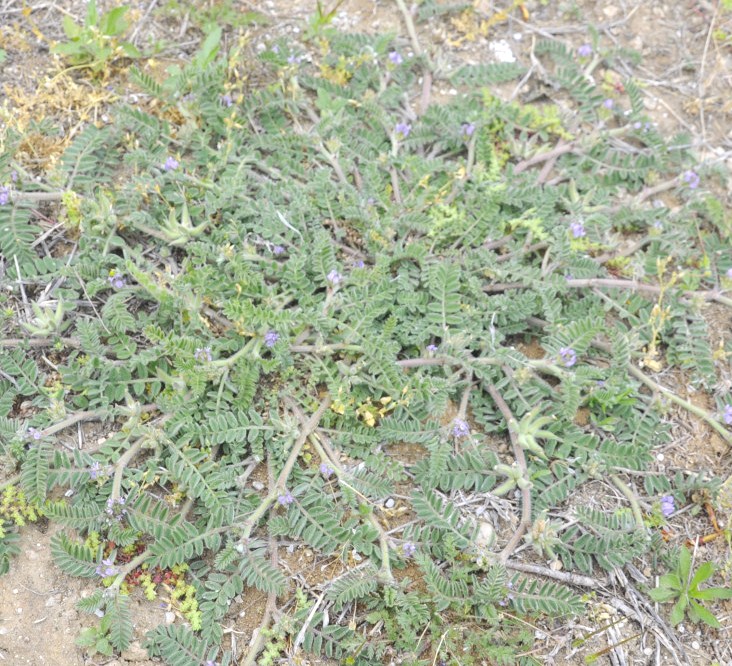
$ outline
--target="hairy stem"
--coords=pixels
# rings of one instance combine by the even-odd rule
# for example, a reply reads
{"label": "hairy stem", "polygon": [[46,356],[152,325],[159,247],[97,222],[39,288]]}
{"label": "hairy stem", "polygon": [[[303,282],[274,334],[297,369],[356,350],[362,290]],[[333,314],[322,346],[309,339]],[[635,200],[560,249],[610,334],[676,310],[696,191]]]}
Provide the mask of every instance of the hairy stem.
{"label": "hairy stem", "polygon": [[[514,426],[516,420],[506,402],[495,386],[487,383],[486,388],[507,423],[514,456],[518,466],[524,477],[528,477],[527,466],[524,449],[519,445]],[[531,524],[531,493],[530,488],[522,488],[522,513],[519,525],[500,555],[501,562],[505,563],[518,545],[522,537]]]}

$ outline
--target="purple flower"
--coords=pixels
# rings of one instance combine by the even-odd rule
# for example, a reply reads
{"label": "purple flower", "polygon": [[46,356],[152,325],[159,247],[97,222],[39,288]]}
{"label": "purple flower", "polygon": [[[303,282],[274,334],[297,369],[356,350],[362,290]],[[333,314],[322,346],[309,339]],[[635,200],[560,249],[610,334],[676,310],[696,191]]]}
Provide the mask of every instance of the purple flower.
{"label": "purple flower", "polygon": [[5,205],[9,203],[10,197],[10,188],[7,186],[0,186],[0,205]]}
{"label": "purple flower", "polygon": [[726,425],[732,425],[732,404],[726,404],[723,411],[723,420]]}
{"label": "purple flower", "polygon": [[639,130],[642,128],[642,124],[640,121],[633,123],[633,128],[637,130]]}
{"label": "purple flower", "polygon": [[285,252],[285,248],[283,246],[279,245],[275,245],[272,250],[272,252],[276,255],[280,255],[284,253]]}
{"label": "purple flower", "polygon": [[416,545],[410,542],[404,543],[402,548],[404,556],[408,558],[414,556],[416,549]]}
{"label": "purple flower", "polygon": [[230,94],[226,93],[228,94],[224,94],[221,98],[221,102],[223,106],[227,107],[227,108],[232,106],[233,104],[233,100]]}
{"label": "purple flower", "polygon": [[90,476],[92,480],[96,480],[102,472],[101,462],[94,461],[88,470]]}
{"label": "purple flower", "polygon": [[112,576],[116,576],[119,572],[119,568],[114,565],[114,560],[110,557],[107,559],[103,559],[100,565],[96,569],[96,573],[103,578]]}
{"label": "purple flower", "polygon": [[431,353],[434,353],[438,350],[438,346],[434,344],[430,344],[426,346],[426,350]]}
{"label": "purple flower", "polygon": [[698,174],[692,170],[687,170],[682,176],[683,181],[688,184],[690,189],[697,189],[700,183],[700,178]]}
{"label": "purple flower", "polygon": [[43,435],[41,431],[33,427],[29,427],[27,431],[27,436],[32,439],[37,441],[41,439]]}
{"label": "purple flower", "polygon": [[284,494],[278,496],[278,503],[283,506],[286,506],[294,502],[294,498],[289,490],[285,490]]}
{"label": "purple flower", "polygon": [[109,284],[115,289],[121,289],[125,287],[127,283],[125,278],[123,274],[118,274],[113,270],[111,270],[108,279]]}
{"label": "purple flower", "polygon": [[120,497],[116,500],[109,496],[106,503],[106,507],[105,511],[107,515],[114,518],[120,522],[127,513],[125,506],[125,497]]}
{"label": "purple flower", "polygon": [[412,129],[410,124],[402,122],[396,123],[395,130],[396,134],[402,138],[408,137]]}
{"label": "purple flower", "polygon": [[298,64],[302,61],[300,56],[296,56],[293,54],[294,55],[290,55],[287,59],[288,64]]}
{"label": "purple flower", "polygon": [[585,43],[580,46],[577,50],[577,54],[579,57],[586,58],[592,55],[593,51],[592,47],[589,43]]}
{"label": "purple flower", "polygon": [[576,363],[577,357],[575,350],[569,347],[564,347],[559,349],[559,355],[566,368],[567,367],[572,367]]}
{"label": "purple flower", "polygon": [[661,511],[664,517],[668,518],[676,511],[675,502],[673,496],[669,495],[666,495],[661,498]]}
{"label": "purple flower", "polygon": [[574,238],[580,238],[585,236],[586,232],[584,226],[582,222],[573,222],[570,226],[570,230]]}
{"label": "purple flower", "polygon": [[365,262],[362,260],[355,260],[353,263],[354,268],[364,268],[365,266]]}
{"label": "purple flower", "polygon": [[279,54],[280,50],[279,46],[275,44],[276,45],[272,46],[271,51],[276,54]]}
{"label": "purple flower", "polygon": [[334,287],[338,285],[343,281],[343,277],[337,270],[333,269],[327,274],[326,278]]}
{"label": "purple flower", "polygon": [[167,172],[176,170],[179,166],[179,162],[173,157],[169,156],[166,160],[162,168]]}
{"label": "purple flower", "polygon": [[391,51],[388,55],[388,59],[392,64],[397,66],[403,64],[403,58],[399,52],[395,51]]}
{"label": "purple flower", "polygon": [[204,666],[217,666],[216,662],[212,660],[207,660]]}
{"label": "purple flower", "polygon": [[265,334],[264,338],[264,342],[266,347],[270,348],[274,347],[277,341],[279,340],[280,336],[276,331],[270,330]]}
{"label": "purple flower", "polygon": [[461,419],[455,419],[453,422],[451,431],[453,436],[457,438],[465,437],[470,435],[470,429],[469,424],[465,421]]}
{"label": "purple flower", "polygon": [[11,180],[13,183],[17,182],[18,176],[17,171],[13,170],[10,175],[11,175]]}
{"label": "purple flower", "polygon": [[194,355],[194,360],[201,360],[212,361],[213,359],[211,348],[207,346],[203,348],[196,348]]}
{"label": "purple flower", "polygon": [[464,138],[468,138],[472,136],[475,131],[476,127],[474,123],[470,122],[471,123],[463,123],[461,126],[461,131]]}
{"label": "purple flower", "polygon": [[326,464],[324,462],[320,464],[319,469],[320,472],[324,477],[329,478],[333,473],[335,471]]}
{"label": "purple flower", "polygon": [[607,109],[612,109],[614,106],[614,102],[612,99],[608,98],[603,101],[603,107]]}

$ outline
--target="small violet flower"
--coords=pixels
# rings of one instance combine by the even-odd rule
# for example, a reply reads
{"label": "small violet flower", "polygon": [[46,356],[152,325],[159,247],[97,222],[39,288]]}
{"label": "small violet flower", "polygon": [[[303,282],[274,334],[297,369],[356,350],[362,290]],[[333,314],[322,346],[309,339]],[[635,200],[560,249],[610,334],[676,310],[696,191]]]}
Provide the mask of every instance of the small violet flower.
{"label": "small violet flower", "polygon": [[6,186],[0,186],[0,205],[5,205],[9,203],[10,197],[10,188]]}
{"label": "small violet flower", "polygon": [[115,289],[121,289],[125,287],[127,283],[125,278],[123,274],[118,274],[113,270],[111,270],[108,279],[109,284]]}
{"label": "small violet flower", "polygon": [[669,495],[666,495],[661,498],[661,511],[664,517],[668,518],[676,511],[675,502],[673,496]]}
{"label": "small violet flower", "polygon": [[96,569],[96,574],[104,578],[117,575],[119,572],[119,568],[114,565],[114,560],[110,557],[106,559],[103,559],[100,565]]}
{"label": "small violet flower", "polygon": [[173,156],[169,156],[164,163],[163,168],[166,172],[174,171],[179,167],[179,163]]}
{"label": "small violet flower", "polygon": [[109,517],[113,517],[120,522],[127,512],[125,506],[125,497],[119,497],[116,501],[111,497],[107,499],[105,511]]}
{"label": "small violet flower", "polygon": [[700,183],[700,178],[698,174],[692,170],[687,170],[682,176],[683,181],[688,184],[690,189],[697,189]]}
{"label": "small violet flower", "polygon": [[574,238],[580,238],[585,236],[586,232],[584,226],[582,222],[573,222],[570,226],[570,230]]}
{"label": "small violet flower", "polygon": [[603,107],[607,109],[612,109],[614,106],[614,102],[612,99],[608,98],[603,101]]}
{"label": "small violet flower", "polygon": [[410,124],[402,122],[396,123],[395,130],[396,134],[402,138],[408,137],[410,133],[412,128]]}
{"label": "small violet flower", "polygon": [[723,411],[723,420],[726,425],[732,425],[732,404],[726,404]]}
{"label": "small violet flower", "polygon": [[403,64],[403,57],[399,52],[395,51],[391,51],[388,55],[388,59],[392,64],[397,66]]}
{"label": "small violet flower", "polygon": [[471,123],[463,123],[461,126],[461,131],[464,138],[470,138],[474,134],[476,127],[474,123],[470,122]]}
{"label": "small violet flower", "polygon": [[326,277],[327,281],[334,287],[338,285],[343,281],[343,277],[338,271],[334,269],[334,270],[330,271]]}
{"label": "small violet flower", "polygon": [[301,61],[301,57],[293,54],[294,55],[290,55],[287,59],[288,64],[299,64]]}
{"label": "small violet flower", "polygon": [[275,245],[272,250],[272,252],[276,255],[280,255],[284,253],[285,252],[285,248],[283,246],[279,245]]}
{"label": "small violet flower", "polygon": [[226,93],[228,94],[224,94],[221,98],[221,102],[223,106],[227,107],[227,108],[232,106],[233,104],[233,100],[230,94]]}
{"label": "small violet flower", "polygon": [[577,50],[577,54],[579,57],[586,58],[593,54],[593,49],[591,45],[586,43],[580,46]]}
{"label": "small violet flower", "polygon": [[334,472],[335,471],[331,468],[325,463],[321,463],[319,467],[319,471],[324,477],[329,478]]}
{"label": "small violet flower", "polygon": [[461,419],[455,419],[453,422],[452,429],[451,431],[453,436],[457,438],[469,436],[470,432],[470,428],[467,422]]}
{"label": "small violet flower", "polygon": [[194,355],[194,360],[205,360],[209,362],[213,360],[213,356],[211,351],[211,347],[207,347],[201,348],[196,348]]}
{"label": "small violet flower", "polygon": [[27,436],[32,439],[37,441],[41,439],[43,435],[41,431],[33,427],[29,427],[27,431]]}
{"label": "small violet flower", "polygon": [[434,353],[438,350],[438,346],[434,344],[430,344],[426,346],[426,350],[431,353]]}
{"label": "small violet flower", "polygon": [[102,472],[101,462],[94,461],[88,470],[91,479],[95,481]]}
{"label": "small violet flower", "polygon": [[402,548],[404,556],[408,558],[413,556],[416,552],[416,545],[410,542],[406,542],[408,543],[404,543]]}
{"label": "small violet flower", "polygon": [[284,494],[278,496],[278,503],[283,506],[286,506],[294,502],[294,498],[288,489]]}
{"label": "small violet flower", "polygon": [[571,367],[575,364],[577,360],[577,356],[576,351],[569,347],[564,347],[559,349],[559,355],[565,367]]}
{"label": "small violet flower", "polygon": [[265,334],[264,338],[264,342],[266,347],[270,348],[274,347],[278,340],[279,340],[280,336],[276,331],[270,330]]}
{"label": "small violet flower", "polygon": [[360,269],[365,267],[365,262],[362,260],[355,260],[353,263],[353,267],[356,268]]}

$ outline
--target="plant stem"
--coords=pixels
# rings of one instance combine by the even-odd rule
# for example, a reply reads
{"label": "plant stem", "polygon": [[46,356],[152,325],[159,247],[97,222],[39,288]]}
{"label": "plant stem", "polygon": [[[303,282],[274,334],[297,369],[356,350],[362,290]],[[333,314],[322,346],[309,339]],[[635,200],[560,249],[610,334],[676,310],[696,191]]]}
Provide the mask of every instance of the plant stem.
{"label": "plant stem", "polygon": [[249,539],[252,531],[258,522],[267,512],[277,498],[280,490],[285,488],[285,484],[293,468],[301,450],[308,437],[316,428],[323,415],[332,402],[328,394],[323,400],[316,411],[304,425],[296,441],[274,486],[262,500],[261,504],[257,508],[242,524],[242,535],[239,541],[243,542]]}
{"label": "plant stem", "polygon": [[[524,478],[528,477],[527,464],[523,448],[519,445],[514,426],[516,420],[506,402],[495,386],[491,384],[485,384],[486,389],[494,401],[507,423],[514,456]],[[530,488],[521,488],[522,498],[522,513],[519,525],[500,555],[500,560],[504,565],[517,546],[525,532],[531,525],[531,493]]]}
{"label": "plant stem", "polygon": [[615,474],[611,474],[610,479],[615,486],[625,497],[629,501],[638,529],[645,530],[645,525],[638,501],[632,489]]}

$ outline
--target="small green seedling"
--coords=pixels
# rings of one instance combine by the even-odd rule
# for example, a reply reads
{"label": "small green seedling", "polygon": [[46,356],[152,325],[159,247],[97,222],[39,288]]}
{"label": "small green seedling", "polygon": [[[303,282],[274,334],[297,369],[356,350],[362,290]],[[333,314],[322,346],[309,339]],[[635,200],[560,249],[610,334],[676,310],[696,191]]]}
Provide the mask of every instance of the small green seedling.
{"label": "small green seedling", "polygon": [[141,57],[139,50],[130,42],[120,41],[120,37],[127,31],[129,24],[126,17],[129,7],[122,6],[114,8],[100,17],[98,13],[95,0],[90,0],[87,6],[87,12],[83,25],[79,25],[68,16],[64,16],[63,23],[64,30],[69,41],[54,45],[52,51],[66,57],[73,66],[81,68],[89,68],[95,76],[103,71],[110,62],[120,57],[133,58]]}
{"label": "small green seedling", "polygon": [[113,647],[109,639],[111,617],[106,615],[101,618],[99,626],[94,626],[84,629],[76,640],[76,645],[87,650],[90,656],[98,653],[104,656],[112,656],[114,651]]}
{"label": "small green seedling", "polygon": [[699,585],[710,578],[715,573],[715,566],[710,562],[706,562],[701,565],[692,576],[691,567],[691,555],[688,549],[682,548],[680,553],[679,562],[676,571],[662,576],[658,587],[650,591],[651,598],[658,602],[667,602],[677,599],[669,617],[673,626],[678,625],[682,621],[687,611],[692,622],[702,621],[714,628],[721,628],[718,619],[700,602],[710,600],[732,598],[732,588],[709,588],[699,589]]}

